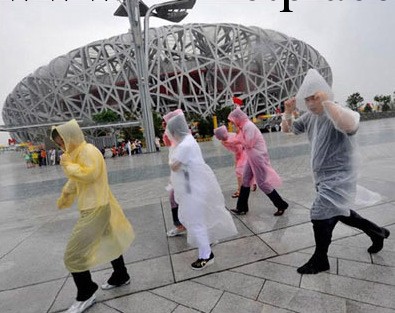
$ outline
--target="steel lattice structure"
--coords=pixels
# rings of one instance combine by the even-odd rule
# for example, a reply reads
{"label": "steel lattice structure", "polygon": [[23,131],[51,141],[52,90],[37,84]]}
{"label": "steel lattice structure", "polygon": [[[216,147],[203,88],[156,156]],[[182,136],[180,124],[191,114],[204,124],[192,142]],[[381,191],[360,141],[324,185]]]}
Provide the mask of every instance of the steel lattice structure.
{"label": "steel lattice structure", "polygon": [[[296,93],[308,69],[315,68],[332,84],[332,72],[327,62],[316,50],[306,43],[273,30],[264,29],[233,24],[188,24],[166,26],[149,29],[149,83],[153,110],[162,113],[178,108],[205,116],[210,115],[218,108],[231,104],[230,99],[236,95],[244,100],[244,109],[250,117],[270,113],[283,101]],[[3,119],[6,126],[28,125],[63,121],[73,118],[81,120],[91,120],[93,115],[109,108],[126,120],[131,117],[140,118],[140,99],[137,82],[133,43],[130,33],[91,43],[54,59],[46,66],[41,67],[21,81],[7,98],[2,111]],[[21,140],[34,140],[35,135],[46,133],[44,129],[18,133],[14,136]]]}

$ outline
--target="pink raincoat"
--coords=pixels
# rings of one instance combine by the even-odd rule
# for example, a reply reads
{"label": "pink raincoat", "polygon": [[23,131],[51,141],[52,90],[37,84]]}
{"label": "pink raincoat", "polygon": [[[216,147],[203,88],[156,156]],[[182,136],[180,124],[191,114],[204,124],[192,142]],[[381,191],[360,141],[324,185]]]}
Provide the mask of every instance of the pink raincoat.
{"label": "pink raincoat", "polygon": [[237,108],[229,114],[228,119],[238,127],[241,133],[235,138],[243,145],[247,158],[247,163],[243,175],[243,186],[247,187],[251,185],[252,178],[256,178],[256,183],[265,194],[271,193],[275,189],[281,186],[282,182],[280,177],[270,164],[270,160],[266,143],[260,131],[256,125],[250,121],[248,117],[240,108]]}
{"label": "pink raincoat", "polygon": [[243,175],[244,168],[247,162],[247,156],[241,143],[241,139],[239,139],[241,133],[235,134],[237,133],[229,133],[224,125],[220,127],[215,129],[214,134],[217,139],[221,140],[224,147],[235,155],[235,171],[237,177],[242,177]]}

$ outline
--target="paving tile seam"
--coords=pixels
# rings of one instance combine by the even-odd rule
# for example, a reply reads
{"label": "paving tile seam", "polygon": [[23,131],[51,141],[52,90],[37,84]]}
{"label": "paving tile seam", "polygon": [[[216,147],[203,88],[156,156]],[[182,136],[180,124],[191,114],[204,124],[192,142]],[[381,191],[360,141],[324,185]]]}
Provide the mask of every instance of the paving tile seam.
{"label": "paving tile seam", "polygon": [[209,311],[211,312],[215,309],[220,302],[222,298],[227,291],[223,290],[221,290],[222,292],[220,296],[218,298],[216,302],[213,306],[211,310]]}
{"label": "paving tile seam", "polygon": [[[170,298],[167,298],[166,296],[153,292],[153,290],[158,289],[163,287],[158,287],[160,288],[156,288],[148,292],[151,293],[151,294],[166,300],[176,304],[179,306],[187,307],[188,308],[202,313],[206,313],[206,312],[194,307],[184,304],[178,302]],[[177,307],[172,311],[173,313],[177,308]],[[211,309],[210,312],[212,311]]]}
{"label": "paving tile seam", "polygon": [[265,279],[263,279],[263,282],[261,287],[255,299],[255,301],[258,301],[259,297],[263,290],[266,284],[267,280]]}
{"label": "paving tile seam", "polygon": [[55,305],[57,299],[60,293],[64,287],[67,281],[70,276],[70,274],[68,274],[64,280],[63,284],[60,287],[54,298],[49,307],[47,311],[47,313],[49,313],[54,305]]}
{"label": "paving tile seam", "polygon": [[[394,308],[392,307],[388,307],[368,302],[358,300],[352,299],[354,298],[349,298],[335,294],[328,293],[313,289],[309,289],[304,287],[298,287],[301,289],[308,291],[313,291],[313,292],[328,296],[342,299],[346,301],[350,301],[358,303],[365,304],[369,306],[379,307],[380,308],[394,310]],[[288,310],[290,309],[284,308]],[[334,275],[333,273],[332,275]],[[297,312],[299,312],[298,310]]]}
{"label": "paving tile seam", "polygon": [[98,302],[100,303],[104,306],[105,306],[115,311],[120,313],[124,313],[124,312],[114,307],[113,307],[107,303],[109,301],[111,300],[106,300],[107,302],[104,301],[102,302]]}
{"label": "paving tile seam", "polygon": [[15,250],[22,244],[32,236],[49,223],[54,221],[57,217],[57,215],[50,219],[50,220],[45,222],[41,225],[36,228],[32,233],[30,233],[13,247],[13,248],[1,256],[0,257],[0,261],[5,257],[11,253]]}
{"label": "paving tile seam", "polygon": [[[342,299],[351,301],[364,304],[371,306],[379,307],[385,309],[389,309],[394,310],[394,307],[379,305],[378,304],[364,301],[358,300],[333,293],[329,293],[314,289],[309,289],[301,286],[300,289],[308,290],[309,291],[313,291],[321,294],[328,295],[332,297],[336,297]],[[328,272],[323,272],[326,274],[330,275],[337,276],[336,274],[332,274]],[[373,282],[372,283],[380,285],[384,285],[384,284]],[[357,280],[359,279],[352,278],[352,279]],[[346,276],[342,276],[340,277],[344,277]]]}
{"label": "paving tile seam", "polygon": [[31,287],[46,284],[46,283],[59,281],[63,279],[67,280],[69,276],[70,275],[67,275],[62,277],[50,279],[43,281],[41,281],[30,284],[23,285],[7,289],[2,289],[1,288],[0,293],[5,292],[13,291],[16,290]]}
{"label": "paving tile seam", "polygon": [[329,272],[327,273],[329,274],[342,277],[349,278],[365,282],[372,283],[373,283],[390,287],[395,287],[395,283],[393,284],[386,283],[384,282],[380,282],[375,280],[371,280],[357,277],[344,274],[337,274],[339,273],[334,274]]}

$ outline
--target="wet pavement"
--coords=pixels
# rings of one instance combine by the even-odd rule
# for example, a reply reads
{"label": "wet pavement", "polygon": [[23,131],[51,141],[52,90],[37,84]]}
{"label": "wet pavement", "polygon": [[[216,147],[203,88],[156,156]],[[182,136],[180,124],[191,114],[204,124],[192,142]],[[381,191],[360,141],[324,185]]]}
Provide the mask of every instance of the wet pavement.
{"label": "wet pavement", "polygon": [[[374,256],[366,252],[372,241],[364,234],[340,223],[336,226],[329,252],[331,270],[315,275],[300,275],[295,270],[309,259],[314,249],[314,239],[308,211],[315,195],[309,165],[309,148],[305,136],[295,136],[278,133],[264,133],[273,166],[283,178],[284,184],[278,191],[291,205],[283,217],[273,217],[274,207],[261,191],[252,192],[250,198],[250,211],[247,215],[234,217],[239,234],[214,246],[215,263],[202,271],[193,271],[189,266],[196,258],[197,252],[187,246],[185,236],[168,238],[165,232],[172,227],[171,212],[165,188],[169,178],[168,151],[164,148],[158,153],[137,155],[106,160],[112,190],[135,228],[136,238],[132,246],[124,255],[128,270],[132,278],[131,284],[114,290],[97,292],[97,303],[87,311],[91,313],[118,312],[182,313],[203,312],[223,313],[300,312],[395,313],[395,119],[361,122],[358,136],[362,165],[358,184],[381,195],[380,201],[374,204],[360,203],[357,210],[361,215],[390,230],[392,234],[385,242],[384,249]],[[63,254],[69,236],[78,216],[76,208],[56,210],[56,200],[65,181],[63,173],[59,165],[27,169],[20,153],[8,151],[0,154],[0,312],[15,313],[34,312],[63,312],[73,303],[76,292],[72,279],[63,264]],[[228,208],[234,208],[237,200],[230,198],[236,188],[232,155],[223,148],[218,141],[200,143],[206,161],[213,169],[223,190]],[[110,263],[93,269],[93,279],[99,284],[106,281],[111,273]]]}

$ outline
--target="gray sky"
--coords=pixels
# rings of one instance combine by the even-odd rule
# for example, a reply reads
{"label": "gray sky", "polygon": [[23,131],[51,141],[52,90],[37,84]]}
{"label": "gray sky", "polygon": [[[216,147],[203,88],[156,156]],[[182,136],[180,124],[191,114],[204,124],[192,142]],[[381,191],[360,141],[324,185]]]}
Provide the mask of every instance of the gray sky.
{"label": "gray sky", "polygon": [[[337,101],[344,102],[351,93],[360,92],[366,101],[372,101],[375,95],[393,95],[395,87],[395,0],[367,0],[302,0],[290,1],[291,13],[280,12],[284,6],[284,0],[197,0],[195,6],[181,23],[234,23],[276,30],[307,43],[317,49],[326,59],[332,68],[334,80],[333,88]],[[114,0],[0,0],[0,111],[7,96],[18,82],[41,66],[46,65],[53,59],[74,49],[95,41],[111,37],[129,31],[129,19],[112,16],[120,3]],[[150,26],[154,27],[170,24],[162,19],[150,18]],[[0,144],[5,144],[8,136],[0,132]],[[144,0],[148,6],[164,1]],[[0,124],[4,123],[0,115]]]}

